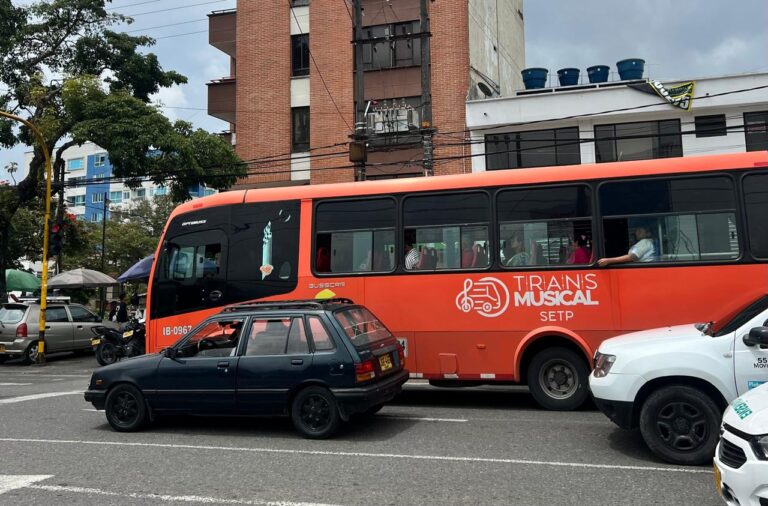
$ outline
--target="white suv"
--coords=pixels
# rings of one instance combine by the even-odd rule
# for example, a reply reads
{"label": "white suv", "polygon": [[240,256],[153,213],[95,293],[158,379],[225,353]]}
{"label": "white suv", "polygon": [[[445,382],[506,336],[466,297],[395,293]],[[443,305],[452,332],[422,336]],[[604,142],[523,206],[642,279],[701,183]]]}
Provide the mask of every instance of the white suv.
{"label": "white suv", "polygon": [[644,440],[653,453],[666,461],[677,464],[696,465],[711,462],[718,441],[721,416],[729,402],[768,379],[768,296],[763,296],[723,323],[690,324],[638,332],[612,338],[603,342],[594,356],[594,370],[589,380],[593,397],[600,410],[619,426],[626,429],[639,427]]}
{"label": "white suv", "polygon": [[715,459],[715,477],[716,487],[728,505],[735,506],[768,506],[768,383],[739,397],[731,404],[724,415],[720,441],[717,448]]}

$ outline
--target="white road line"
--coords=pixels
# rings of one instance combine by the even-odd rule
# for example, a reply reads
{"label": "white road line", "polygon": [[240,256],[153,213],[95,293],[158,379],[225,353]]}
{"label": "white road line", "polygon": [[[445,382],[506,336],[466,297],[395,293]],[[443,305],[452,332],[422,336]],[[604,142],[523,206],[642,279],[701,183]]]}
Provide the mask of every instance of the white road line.
{"label": "white road line", "polygon": [[376,417],[377,418],[397,419],[404,420],[414,420],[418,421],[439,422],[446,422],[463,423],[468,422],[468,419],[445,418],[423,417],[404,416],[396,415],[391,415],[381,414]]}
{"label": "white road line", "polygon": [[65,492],[113,497],[127,498],[156,501],[197,503],[208,504],[225,504],[246,505],[269,506],[331,506],[321,503],[298,502],[284,501],[274,501],[242,500],[190,495],[177,496],[164,494],[142,493],[123,493],[113,492],[92,488],[68,486],[38,485],[32,485],[25,488],[29,489],[61,493],[59,492]]}
{"label": "white road line", "polygon": [[20,372],[0,371],[0,376],[5,375],[11,375],[11,374],[15,377],[21,376],[34,377],[42,377],[81,378],[89,378],[92,376],[89,374],[66,374],[46,373],[24,372]]}
{"label": "white road line", "polygon": [[26,386],[33,385],[33,383],[20,383],[4,382],[0,382],[0,386]]}
{"label": "white road line", "polygon": [[85,408],[81,410],[83,411],[96,412],[98,412],[98,410],[94,408]]}
{"label": "white road line", "polygon": [[583,463],[575,462],[542,461],[517,459],[448,456],[395,454],[359,452],[339,452],[329,451],[238,447],[180,444],[133,442],[39,439],[29,438],[0,438],[0,442],[87,445],[158,448],[181,449],[233,452],[246,452],[253,453],[353,457],[433,461],[442,461],[462,463],[489,463],[563,467],[628,471],[642,471],[673,472],[693,474],[711,474],[713,470],[705,468],[690,468],[666,466],[645,466]]}
{"label": "white road line", "polygon": [[29,486],[33,483],[51,478],[53,475],[0,475],[0,495],[13,490],[30,487]]}
{"label": "white road line", "polygon": [[14,397],[4,399],[0,399],[0,405],[4,404],[8,404],[28,401],[63,396],[81,394],[85,393],[81,390],[76,391],[54,392],[36,394],[24,396]]}

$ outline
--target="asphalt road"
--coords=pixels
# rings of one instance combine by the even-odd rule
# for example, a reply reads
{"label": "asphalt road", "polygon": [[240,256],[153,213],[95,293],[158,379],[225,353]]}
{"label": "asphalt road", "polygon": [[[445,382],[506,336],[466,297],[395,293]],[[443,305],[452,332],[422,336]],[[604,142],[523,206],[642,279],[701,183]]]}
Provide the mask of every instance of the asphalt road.
{"label": "asphalt road", "polygon": [[308,441],[297,436],[288,419],[212,418],[178,417],[160,420],[141,433],[122,434],[111,431],[102,412],[95,412],[81,394],[96,363],[93,356],[52,355],[45,366],[21,366],[17,360],[0,365],[0,505],[276,504],[355,504],[378,505],[401,504],[688,504],[700,506],[723,504],[715,492],[711,469],[704,467],[684,468],[665,464],[649,454],[637,432],[623,432],[592,408],[568,413],[538,410],[524,388],[435,389],[423,383],[406,384],[406,391],[370,421],[349,424],[331,441]]}

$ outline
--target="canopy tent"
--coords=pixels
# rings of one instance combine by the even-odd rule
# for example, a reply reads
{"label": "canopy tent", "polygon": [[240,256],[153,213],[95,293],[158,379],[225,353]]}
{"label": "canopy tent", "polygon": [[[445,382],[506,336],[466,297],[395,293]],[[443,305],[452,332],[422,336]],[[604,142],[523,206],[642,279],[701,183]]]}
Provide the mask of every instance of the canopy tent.
{"label": "canopy tent", "polygon": [[119,284],[114,278],[100,272],[93,270],[82,268],[63,272],[51,278],[48,282],[48,288],[78,288],[99,287]]}
{"label": "canopy tent", "polygon": [[5,273],[6,291],[18,291],[33,292],[39,290],[41,286],[41,280],[31,273],[24,271],[12,269],[6,269]]}
{"label": "canopy tent", "polygon": [[132,266],[118,277],[117,281],[121,283],[131,281],[148,280],[154,259],[154,255],[151,255],[144,258]]}

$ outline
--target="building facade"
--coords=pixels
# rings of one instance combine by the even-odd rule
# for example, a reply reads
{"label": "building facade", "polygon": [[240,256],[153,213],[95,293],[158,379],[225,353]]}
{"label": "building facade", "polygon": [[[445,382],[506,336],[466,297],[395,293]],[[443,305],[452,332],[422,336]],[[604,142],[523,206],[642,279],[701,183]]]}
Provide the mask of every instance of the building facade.
{"label": "building facade", "polygon": [[[209,19],[209,42],[230,57],[230,75],[208,83],[208,113],[231,124],[229,135],[239,156],[249,164],[251,174],[237,186],[244,187],[336,182],[423,175],[425,152],[423,133],[434,130],[431,143],[434,175],[471,172],[468,146],[455,139],[455,132],[464,132],[466,100],[486,94],[507,95],[521,87],[520,71],[524,66],[524,31],[522,0],[443,0],[436,2],[425,0],[268,0],[261,2],[240,2],[236,9],[211,13]],[[356,127],[355,78],[355,51],[361,52],[363,110],[368,159],[361,173],[349,163],[347,144]],[[354,17],[359,1],[362,38],[355,40]],[[422,29],[422,9],[426,9],[430,30]],[[424,103],[431,103],[431,122],[428,117]]]}
{"label": "building facade", "polygon": [[[587,84],[522,91],[507,97],[468,101],[466,108],[467,127],[472,148],[472,172],[491,170],[702,155],[762,150],[768,150],[768,73],[759,73],[695,79],[693,98],[688,110],[673,105],[654,92],[649,92],[650,86],[646,80]],[[689,80],[662,82],[667,89]]]}

